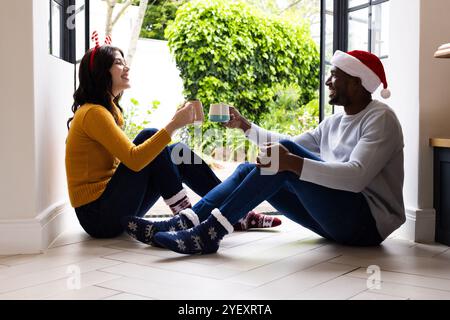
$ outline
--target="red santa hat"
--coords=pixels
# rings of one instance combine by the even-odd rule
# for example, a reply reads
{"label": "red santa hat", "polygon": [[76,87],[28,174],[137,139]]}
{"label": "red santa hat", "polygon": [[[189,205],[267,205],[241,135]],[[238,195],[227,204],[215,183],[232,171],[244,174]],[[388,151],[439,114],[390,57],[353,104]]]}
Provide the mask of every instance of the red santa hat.
{"label": "red santa hat", "polygon": [[383,89],[381,92],[381,96],[385,99],[389,98],[391,94],[388,87],[384,68],[379,58],[375,55],[369,52],[357,50],[347,52],[347,53],[337,50],[334,55],[331,61],[332,65],[340,69],[351,76],[358,77],[361,79],[363,87],[372,94],[378,88],[380,84],[383,84]]}

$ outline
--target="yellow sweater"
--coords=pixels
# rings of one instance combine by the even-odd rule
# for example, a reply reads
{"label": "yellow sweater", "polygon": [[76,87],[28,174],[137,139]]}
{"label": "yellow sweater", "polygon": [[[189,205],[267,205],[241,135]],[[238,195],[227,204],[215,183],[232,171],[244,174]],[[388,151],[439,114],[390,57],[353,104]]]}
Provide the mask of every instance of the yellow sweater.
{"label": "yellow sweater", "polygon": [[76,208],[89,203],[99,198],[105,189],[120,162],[132,170],[138,172],[151,162],[170,142],[171,138],[167,131],[162,129],[149,139],[139,146],[135,146],[128,138],[119,126],[123,124],[123,117],[116,106],[116,112],[119,124],[117,125],[112,114],[105,108],[99,105],[85,104],[77,110],[70,128],[66,144],[66,154],[65,161],[69,195],[72,206]]}

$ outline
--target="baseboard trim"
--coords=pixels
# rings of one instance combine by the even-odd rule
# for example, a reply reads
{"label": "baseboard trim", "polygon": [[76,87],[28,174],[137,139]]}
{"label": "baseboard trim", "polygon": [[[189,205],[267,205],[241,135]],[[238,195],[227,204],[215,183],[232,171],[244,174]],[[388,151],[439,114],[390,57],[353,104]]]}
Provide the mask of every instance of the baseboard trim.
{"label": "baseboard trim", "polygon": [[0,255],[31,254],[41,253],[47,249],[50,245],[65,229],[68,223],[73,220],[71,217],[73,213],[68,203],[64,201],[52,205],[36,217],[32,219],[0,220]]}
{"label": "baseboard trim", "polygon": [[436,214],[435,209],[420,209],[408,207],[406,210],[406,221],[404,225],[399,229],[397,233],[400,237],[417,242],[422,243],[430,243],[435,242],[435,226]]}

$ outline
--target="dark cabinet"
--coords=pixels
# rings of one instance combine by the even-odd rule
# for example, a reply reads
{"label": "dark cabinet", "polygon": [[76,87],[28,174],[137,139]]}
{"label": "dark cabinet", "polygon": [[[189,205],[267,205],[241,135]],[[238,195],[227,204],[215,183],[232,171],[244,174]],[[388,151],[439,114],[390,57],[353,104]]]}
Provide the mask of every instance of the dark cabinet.
{"label": "dark cabinet", "polygon": [[435,242],[436,241],[450,246],[450,139],[431,139],[431,144],[434,148],[434,207],[436,211]]}

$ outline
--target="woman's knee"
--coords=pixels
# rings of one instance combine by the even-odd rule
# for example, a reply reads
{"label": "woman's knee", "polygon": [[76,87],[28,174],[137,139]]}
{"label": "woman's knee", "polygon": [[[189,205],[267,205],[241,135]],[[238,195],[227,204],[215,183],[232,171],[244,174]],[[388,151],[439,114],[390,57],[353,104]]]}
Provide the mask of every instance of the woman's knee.
{"label": "woman's knee", "polygon": [[179,142],[172,145],[168,148],[169,150],[172,162],[177,165],[184,164],[193,164],[194,159],[193,158],[193,153],[190,147],[187,145],[183,143]]}
{"label": "woman's knee", "polygon": [[191,148],[187,145],[185,143],[179,142],[177,143],[175,143],[169,146],[170,151],[176,152],[180,154],[182,156],[185,154],[190,154],[191,152]]}
{"label": "woman's knee", "polygon": [[144,129],[135,137],[134,142],[136,145],[141,144],[150,138],[158,132],[160,130],[153,128],[148,128]]}

